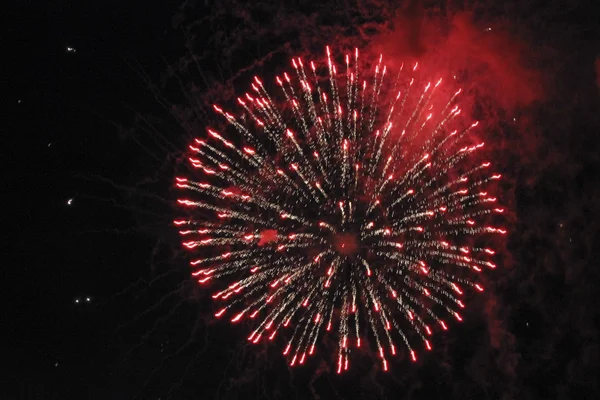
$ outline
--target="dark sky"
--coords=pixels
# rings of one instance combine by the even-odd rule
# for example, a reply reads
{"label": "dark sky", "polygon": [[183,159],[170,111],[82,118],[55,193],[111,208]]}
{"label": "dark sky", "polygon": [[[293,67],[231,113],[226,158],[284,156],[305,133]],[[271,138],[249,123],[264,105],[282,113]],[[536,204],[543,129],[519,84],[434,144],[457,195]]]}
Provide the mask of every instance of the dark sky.
{"label": "dark sky", "polygon": [[[304,398],[405,398],[550,399],[593,398],[597,396],[600,352],[598,341],[598,199],[600,87],[600,27],[592,2],[557,0],[546,2],[493,1],[468,3],[406,2],[325,2],[256,3],[252,8],[242,3],[114,1],[11,2],[3,27],[6,124],[3,143],[9,166],[5,171],[5,203],[4,310],[1,323],[9,336],[2,357],[5,370],[0,396],[7,399]],[[393,59],[407,57],[463,71],[479,90],[482,112],[500,134],[493,137],[496,154],[507,178],[504,203],[513,210],[507,218],[510,233],[502,255],[503,267],[489,278],[490,292],[472,311],[465,322],[441,342],[437,351],[415,365],[400,361],[386,377],[366,361],[350,377],[331,376],[321,362],[290,374],[276,349],[245,349],[245,333],[211,321],[209,296],[191,283],[170,222],[173,218],[171,183],[180,149],[195,132],[168,113],[184,116],[192,98],[202,106],[218,96],[225,97],[251,72],[270,73],[272,65],[289,59],[288,49],[299,55],[323,50],[324,41],[385,52]],[[201,60],[203,73],[191,72],[191,54]],[[153,92],[141,75],[146,74],[158,90]]]}

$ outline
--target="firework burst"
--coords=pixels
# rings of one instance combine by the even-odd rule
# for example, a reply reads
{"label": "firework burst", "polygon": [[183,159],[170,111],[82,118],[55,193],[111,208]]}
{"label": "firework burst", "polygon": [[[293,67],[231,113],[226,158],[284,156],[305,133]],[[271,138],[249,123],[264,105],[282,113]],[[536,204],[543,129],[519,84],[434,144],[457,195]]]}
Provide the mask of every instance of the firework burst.
{"label": "firework burst", "polygon": [[503,213],[485,187],[501,176],[490,172],[490,164],[477,155],[482,145],[472,135],[479,123],[463,120],[458,103],[461,89],[446,89],[439,78],[428,83],[419,77],[418,65],[400,66],[392,79],[381,58],[366,70],[359,67],[358,50],[345,57],[345,71],[339,72],[328,47],[324,65],[292,59],[295,75],[284,74],[276,78],[277,94],[255,76],[251,92],[237,99],[241,112],[237,116],[215,105],[213,109],[229,123],[226,133],[209,129],[205,138],[197,139],[189,146],[192,175],[199,178],[178,177],[175,184],[189,194],[177,202],[187,209],[187,217],[174,221],[184,239],[183,245],[198,257],[191,262],[193,276],[199,283],[217,286],[212,298],[222,303],[215,315],[235,323],[247,318],[256,321],[248,341],[273,340],[280,331],[288,329],[283,351],[292,365],[301,364],[314,352],[319,337],[330,334],[338,342],[336,358],[338,374],[349,367],[349,348],[375,345],[385,371],[388,367],[387,356],[398,353],[397,342],[403,342],[412,360],[416,360],[416,345],[431,350],[429,337],[436,329],[447,330],[449,317],[460,321],[464,290],[484,291],[477,275],[484,269],[496,267],[491,261],[494,251],[482,245],[490,234],[505,234],[504,230],[488,225],[492,213]]}

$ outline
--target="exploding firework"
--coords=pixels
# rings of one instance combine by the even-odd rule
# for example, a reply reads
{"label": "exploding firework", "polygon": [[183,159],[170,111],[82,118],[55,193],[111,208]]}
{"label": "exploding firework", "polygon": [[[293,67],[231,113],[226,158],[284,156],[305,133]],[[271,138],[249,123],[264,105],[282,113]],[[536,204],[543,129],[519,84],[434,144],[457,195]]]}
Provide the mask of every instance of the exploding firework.
{"label": "exploding firework", "polygon": [[255,344],[262,339],[273,340],[279,331],[288,329],[283,353],[292,365],[301,364],[314,352],[319,337],[330,334],[337,342],[337,373],[349,368],[349,348],[375,344],[385,370],[389,369],[386,355],[397,354],[396,341],[403,341],[412,360],[416,361],[416,343],[431,351],[429,336],[437,329],[448,329],[447,316],[460,320],[461,296],[465,290],[484,291],[477,275],[485,268],[494,268],[491,258],[495,251],[483,245],[490,234],[505,234],[504,230],[488,225],[493,213],[503,213],[485,187],[501,176],[490,172],[490,163],[477,156],[482,145],[472,135],[479,122],[463,121],[458,103],[462,90],[445,88],[440,78],[428,83],[419,76],[418,64],[399,67],[393,78],[380,59],[367,68],[359,67],[358,49],[345,57],[345,72],[339,72],[328,47],[324,65],[293,59],[294,77],[285,73],[275,79],[278,94],[270,94],[261,80],[255,76],[251,92],[237,99],[241,112],[237,116],[215,105],[213,109],[226,120],[228,129],[221,133],[209,128],[206,138],[197,139],[189,146],[191,171],[201,179],[178,177],[175,184],[190,195],[177,201],[187,209],[187,217],[174,222],[184,239],[183,245],[199,257],[191,262],[193,276],[201,284],[214,283],[214,300],[221,303],[215,317],[228,317],[234,323],[246,318],[256,321],[248,339]]}

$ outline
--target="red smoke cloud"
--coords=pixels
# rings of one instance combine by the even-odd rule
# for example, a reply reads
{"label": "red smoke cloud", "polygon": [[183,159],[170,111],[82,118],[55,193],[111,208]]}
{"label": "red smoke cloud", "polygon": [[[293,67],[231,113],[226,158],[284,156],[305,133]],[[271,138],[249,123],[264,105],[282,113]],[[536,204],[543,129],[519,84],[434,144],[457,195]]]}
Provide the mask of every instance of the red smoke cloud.
{"label": "red smoke cloud", "polygon": [[513,34],[509,33],[506,27],[490,24],[480,25],[474,22],[473,13],[461,12],[447,18],[427,16],[420,5],[415,3],[399,13],[394,22],[392,31],[375,39],[375,51],[393,59],[419,61],[422,66],[435,72],[446,71],[453,73],[464,72],[468,74],[467,85],[477,88],[478,93],[492,97],[499,107],[509,110],[522,106],[526,106],[543,97],[543,78],[538,70],[531,67],[533,61],[529,59],[533,53],[526,43]]}
{"label": "red smoke cloud", "polygon": [[258,246],[262,246],[268,243],[275,241],[277,238],[278,233],[277,230],[272,229],[268,229],[263,231],[260,233],[260,239],[258,243]]}

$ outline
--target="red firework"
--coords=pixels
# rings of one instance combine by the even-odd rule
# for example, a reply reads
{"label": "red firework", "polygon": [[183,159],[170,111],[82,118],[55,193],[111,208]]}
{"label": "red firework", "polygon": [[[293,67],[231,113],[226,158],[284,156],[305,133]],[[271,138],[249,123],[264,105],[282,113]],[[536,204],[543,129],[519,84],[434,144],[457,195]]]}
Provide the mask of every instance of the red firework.
{"label": "red firework", "polygon": [[472,133],[479,122],[464,123],[458,103],[461,90],[445,90],[441,79],[421,84],[417,66],[400,67],[396,78],[390,79],[381,57],[367,73],[359,67],[358,50],[345,57],[345,72],[339,73],[328,48],[324,67],[293,58],[294,77],[286,73],[275,79],[280,94],[270,95],[260,79],[255,77],[251,92],[237,99],[242,111],[237,116],[215,105],[213,109],[225,119],[232,131],[221,133],[209,128],[207,138],[197,139],[189,146],[193,178],[177,177],[176,186],[188,192],[189,197],[177,201],[188,210],[188,217],[174,222],[185,239],[183,245],[199,257],[191,262],[194,277],[201,285],[216,281],[215,301],[223,302],[215,317],[230,313],[233,324],[245,318],[255,319],[255,327],[248,339],[254,343],[266,338],[273,340],[278,332],[286,327],[290,330],[283,354],[289,357],[290,365],[301,364],[314,352],[318,337],[326,334],[337,339],[337,373],[348,369],[350,347],[374,343],[385,370],[389,369],[385,354],[396,355],[395,341],[401,338],[414,362],[417,355],[406,329],[417,334],[426,349],[432,350],[428,338],[437,326],[444,331],[449,327],[443,316],[463,320],[457,311],[465,306],[460,299],[466,288],[484,291],[476,276],[485,268],[495,268],[491,261],[494,251],[479,244],[491,234],[505,234],[504,230],[482,223],[493,213],[503,213],[484,187],[501,176],[490,172],[490,163],[478,159],[477,154],[483,143],[473,142]]}

